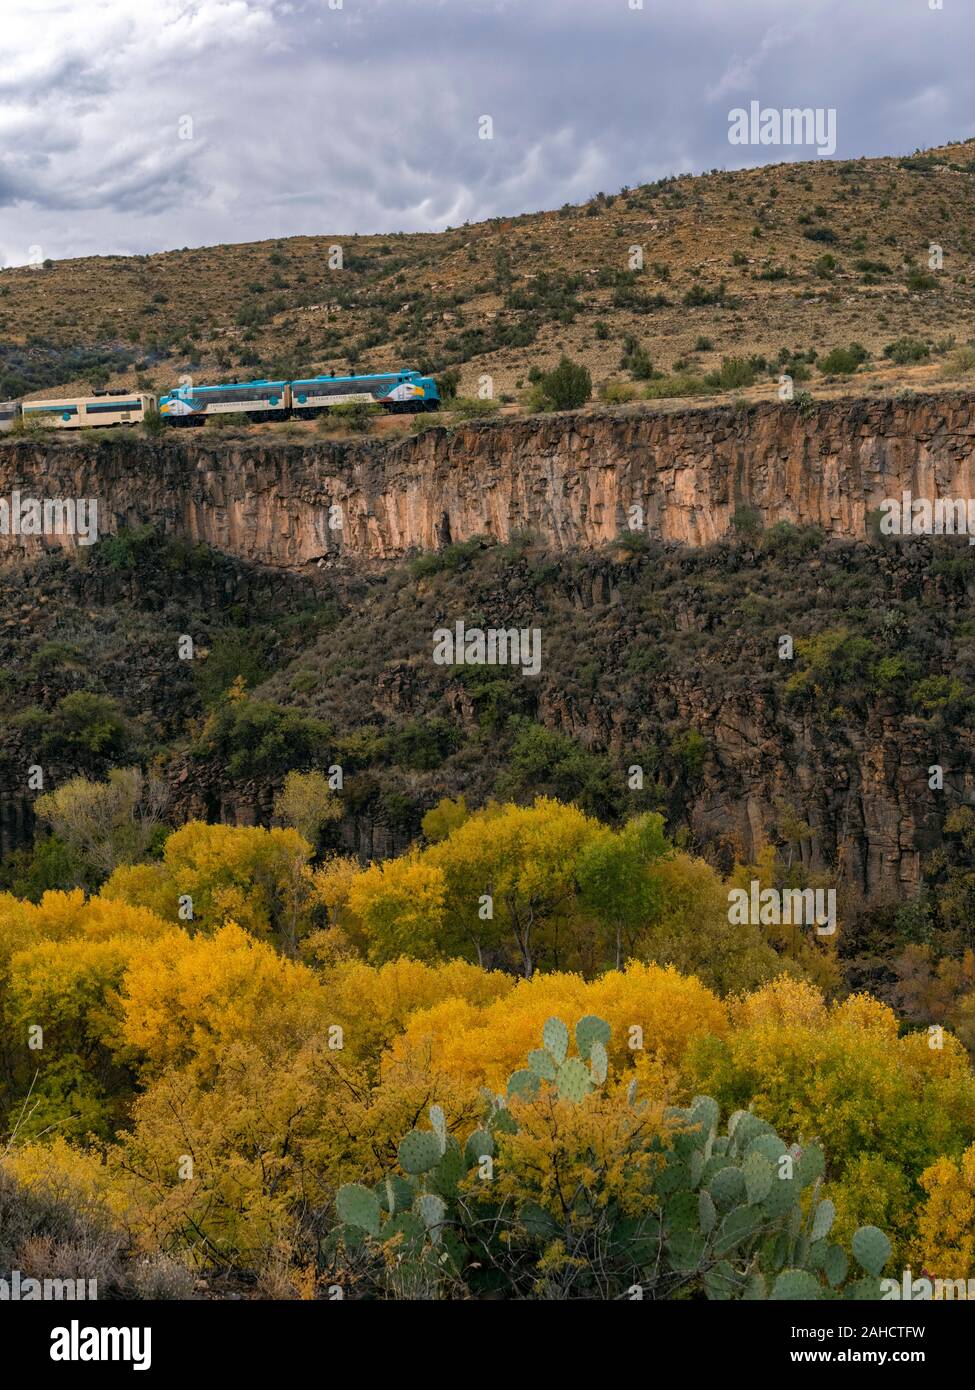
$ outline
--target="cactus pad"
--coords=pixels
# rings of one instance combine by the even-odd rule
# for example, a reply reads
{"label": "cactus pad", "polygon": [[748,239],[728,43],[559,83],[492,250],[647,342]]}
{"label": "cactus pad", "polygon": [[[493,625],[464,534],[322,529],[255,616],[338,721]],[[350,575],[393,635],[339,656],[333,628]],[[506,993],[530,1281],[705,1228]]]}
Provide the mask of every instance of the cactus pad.
{"label": "cactus pad", "polygon": [[801,1154],[796,1164],[796,1174],[803,1188],[809,1186],[823,1175],[825,1168],[825,1157],[823,1151],[818,1145],[810,1144],[802,1148]]}
{"label": "cactus pad", "polygon": [[556,1065],[551,1053],[546,1049],[535,1049],[528,1053],[528,1067],[539,1079],[555,1080],[556,1074]]}
{"label": "cactus pad", "polygon": [[397,1175],[389,1174],[373,1189],[382,1209],[390,1215],[410,1209],[414,1198],[414,1191],[410,1184]]}
{"label": "cactus pad", "polygon": [[447,1136],[445,1113],[440,1105],[435,1104],[430,1106],[429,1114],[432,1130],[437,1136],[439,1142],[441,1155],[445,1152]]}
{"label": "cactus pad", "polygon": [[439,1195],[428,1193],[421,1196],[416,1202],[417,1212],[435,1244],[439,1241],[442,1227],[446,1214],[446,1205]]}
{"label": "cactus pad", "polygon": [[577,1049],[580,1057],[587,1060],[590,1056],[590,1050],[593,1043],[598,1041],[605,1047],[609,1042],[611,1035],[610,1025],[598,1016],[588,1015],[579,1020],[575,1027],[575,1037]]}
{"label": "cactus pad", "polygon": [[588,1069],[579,1058],[572,1058],[563,1062],[558,1071],[556,1082],[560,1098],[578,1103],[582,1101],[590,1091],[592,1083]]}
{"label": "cactus pad", "polygon": [[700,1127],[701,1136],[706,1139],[717,1127],[720,1113],[717,1102],[709,1096],[696,1096],[693,1100],[688,1113],[689,1123]]}
{"label": "cactus pad", "polygon": [[699,1195],[699,1225],[702,1234],[708,1235],[715,1226],[717,1218],[715,1205],[709,1193],[702,1190]]}
{"label": "cactus pad", "polygon": [[834,1244],[829,1246],[825,1256],[824,1265],[824,1271],[831,1286],[835,1288],[845,1279],[848,1269],[848,1260],[845,1252],[841,1246]]}
{"label": "cactus pad", "polygon": [[769,1159],[760,1152],[752,1151],[747,1156],[740,1167],[745,1182],[747,1197],[750,1203],[760,1202],[766,1198],[775,1180],[775,1171]]}
{"label": "cactus pad", "polygon": [[468,1169],[459,1147],[448,1147],[433,1173],[433,1182],[437,1190],[444,1195],[452,1195],[456,1190],[458,1184]]}
{"label": "cactus pad", "polygon": [[606,1080],[608,1072],[608,1057],[604,1044],[597,1039],[591,1042],[589,1056],[592,1081],[598,1085],[602,1085]]}
{"label": "cactus pad", "polygon": [[465,1160],[468,1168],[478,1165],[484,1157],[492,1157],[495,1151],[493,1137],[487,1130],[476,1130],[470,1135],[465,1146]]}
{"label": "cactus pad", "polygon": [[499,1107],[492,1116],[488,1125],[493,1133],[503,1133],[514,1134],[518,1132],[518,1126],[510,1110],[505,1107]]}
{"label": "cactus pad", "polygon": [[404,1171],[413,1174],[424,1173],[435,1167],[441,1157],[440,1145],[436,1134],[431,1131],[422,1131],[414,1129],[401,1140],[398,1150],[399,1161]]}
{"label": "cactus pad", "polygon": [[565,1060],[568,1044],[568,1028],[559,1018],[548,1018],[543,1028],[543,1041],[545,1046],[552,1055],[557,1064],[561,1065]]}
{"label": "cactus pad", "polygon": [[819,1202],[815,1210],[811,1235],[812,1241],[817,1241],[827,1236],[832,1228],[836,1213],[835,1205],[827,1199]]}
{"label": "cactus pad", "polygon": [[532,1070],[522,1069],[513,1073],[509,1079],[507,1087],[507,1095],[509,1099],[514,1096],[530,1097],[537,1093],[539,1086],[539,1078]]}
{"label": "cactus pad", "polygon": [[821,1287],[814,1276],[803,1270],[791,1269],[784,1271],[777,1276],[770,1295],[771,1300],[807,1301],[818,1300],[821,1296]]}
{"label": "cactus pad", "polygon": [[746,1182],[740,1170],[731,1166],[720,1169],[711,1179],[707,1187],[717,1208],[726,1211],[746,1198]]}
{"label": "cactus pad", "polygon": [[347,1224],[366,1231],[372,1235],[378,1235],[380,1227],[380,1208],[379,1201],[374,1192],[360,1184],[345,1184],[339,1190],[336,1197],[336,1210],[341,1220]]}
{"label": "cactus pad", "polygon": [[852,1243],[853,1254],[863,1269],[870,1275],[879,1276],[891,1253],[891,1244],[887,1236],[876,1226],[865,1226],[858,1229],[854,1235]]}

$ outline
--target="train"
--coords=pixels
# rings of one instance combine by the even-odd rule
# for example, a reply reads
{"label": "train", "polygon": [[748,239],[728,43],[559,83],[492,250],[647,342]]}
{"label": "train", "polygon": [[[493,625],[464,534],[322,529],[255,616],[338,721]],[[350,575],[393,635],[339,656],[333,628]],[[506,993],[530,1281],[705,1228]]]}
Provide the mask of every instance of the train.
{"label": "train", "polygon": [[336,405],[362,403],[378,405],[388,413],[414,413],[438,410],[442,402],[434,379],[410,368],[395,372],[344,375],[330,374],[283,380],[260,380],[209,385],[186,384],[159,397],[141,392],[96,393],[92,396],[0,402],[0,431],[11,431],[19,418],[59,429],[70,429],[139,423],[155,409],[167,423],[179,426],[201,425],[210,417],[225,413],[242,414],[255,422],[310,418],[328,413]]}

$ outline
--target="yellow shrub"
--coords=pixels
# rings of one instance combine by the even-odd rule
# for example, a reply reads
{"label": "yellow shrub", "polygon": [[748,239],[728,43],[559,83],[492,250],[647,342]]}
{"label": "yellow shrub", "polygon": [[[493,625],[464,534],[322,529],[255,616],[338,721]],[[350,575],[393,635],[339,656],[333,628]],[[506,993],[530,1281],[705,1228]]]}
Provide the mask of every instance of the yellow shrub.
{"label": "yellow shrub", "polygon": [[0,1159],[0,1166],[26,1190],[39,1190],[51,1198],[71,1205],[80,1215],[125,1217],[130,1211],[131,1200],[124,1175],[115,1172],[93,1151],[73,1146],[58,1135],[47,1142],[15,1144]]}
{"label": "yellow shrub", "polygon": [[[415,1015],[390,1049],[390,1060],[423,1056],[455,1076],[502,1090],[512,1072],[524,1066],[529,1051],[539,1046],[545,1019],[556,1015],[571,1026],[581,1017],[592,1013],[606,1020],[613,1030],[608,1050],[614,1066],[632,1065],[640,1050],[630,1047],[630,1040],[641,1042],[643,1050],[676,1068],[691,1038],[726,1031],[725,1009],[719,1000],[693,977],[681,977],[674,969],[633,963],[624,972],[610,972],[589,984],[579,975],[541,974],[519,982],[513,990],[483,1008],[463,1000],[451,999]],[[630,1032],[639,1028],[643,1038]]]}
{"label": "yellow shrub", "polygon": [[179,931],[161,942],[147,944],[134,958],[123,983],[121,1041],[140,1052],[148,1071],[157,1072],[167,1066],[192,1062],[203,1073],[218,1065],[222,1052],[233,1040],[253,1040],[269,1053],[293,1052],[311,1035],[326,1032],[330,1023],[338,1023],[320,980],[309,967],[282,958],[270,945],[257,941],[233,922],[209,936],[190,937]]}
{"label": "yellow shrub", "polygon": [[732,1004],[731,1011],[735,1027],[749,1027],[764,1023],[795,1025],[812,1025],[824,1023],[827,1016],[827,1008],[821,992],[815,985],[801,979],[783,975]]}
{"label": "yellow shrub", "polygon": [[975,1144],[971,1144],[958,1162],[946,1157],[941,1158],[921,1174],[920,1184],[928,1195],[918,1214],[918,1236],[913,1253],[914,1261],[930,1278],[967,1279],[975,1275]]}
{"label": "yellow shrub", "polygon": [[357,1055],[377,1061],[380,1053],[405,1027],[412,1014],[446,1000],[465,1000],[480,1006],[508,996],[517,984],[511,976],[499,971],[487,971],[462,960],[454,960],[440,964],[429,964],[404,957],[377,967],[355,960],[344,961],[324,973],[323,980],[337,1015],[346,1020],[347,1034],[346,1043]]}
{"label": "yellow shrub", "polygon": [[[519,1133],[498,1135],[498,1153],[493,1172],[496,1195],[511,1197],[517,1205],[530,1199],[554,1216],[559,1223],[597,1218],[599,1211],[615,1202],[625,1216],[644,1215],[652,1201],[653,1181],[661,1165],[661,1155],[647,1151],[649,1143],[663,1131],[663,1105],[658,1102],[639,1110],[627,1103],[621,1084],[607,1086],[582,1105],[560,1100],[550,1087],[533,1101],[514,1100],[511,1107],[519,1126]],[[476,1193],[479,1177],[474,1169],[466,1185]]]}

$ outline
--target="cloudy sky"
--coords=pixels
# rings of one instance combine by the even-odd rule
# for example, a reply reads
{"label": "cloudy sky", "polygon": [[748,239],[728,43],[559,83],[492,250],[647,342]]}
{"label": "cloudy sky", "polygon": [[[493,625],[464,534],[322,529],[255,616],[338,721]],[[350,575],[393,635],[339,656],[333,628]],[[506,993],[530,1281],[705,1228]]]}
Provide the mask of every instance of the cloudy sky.
{"label": "cloudy sky", "polygon": [[[975,2],[967,0],[826,0],[598,0],[4,0],[0,25],[0,265],[97,253],[129,253],[299,234],[438,229],[495,215],[548,208],[674,173],[814,156],[809,150],[729,145],[729,111],[739,106],[836,108],[838,157],[899,153],[975,134]],[[493,139],[479,139],[482,116],[493,118]]]}

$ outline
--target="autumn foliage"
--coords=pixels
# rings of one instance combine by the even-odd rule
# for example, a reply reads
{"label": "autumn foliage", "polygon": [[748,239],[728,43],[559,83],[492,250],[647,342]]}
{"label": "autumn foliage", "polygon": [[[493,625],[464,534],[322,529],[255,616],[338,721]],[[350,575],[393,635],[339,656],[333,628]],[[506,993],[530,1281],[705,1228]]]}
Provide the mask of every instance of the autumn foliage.
{"label": "autumn foliage", "polygon": [[[613,1086],[572,1112],[574,1164],[606,1176],[593,1201],[632,1202],[614,1157],[628,1130],[623,1098],[633,1082],[666,1143],[665,1109],[708,1093],[726,1116],[748,1109],[799,1148],[815,1139],[827,1153],[823,1189],[835,1205],[840,1237],[867,1223],[888,1232],[897,1258],[947,1278],[972,1275],[975,1243],[975,1079],[965,1047],[949,1032],[904,1032],[891,1008],[863,993],[841,998],[829,990],[828,955],[812,937],[795,948],[748,928],[734,945],[728,936],[726,886],[709,866],[667,844],[658,818],[645,817],[616,832],[554,800],[526,807],[455,808],[429,844],[371,867],[337,857],[316,865],[311,844],[296,830],[188,825],[168,836],[159,859],[116,866],[100,893],[47,892],[38,904],[0,895],[0,1113],[5,1134],[0,1167],[20,1187],[100,1209],[138,1250],[157,1253],[198,1271],[256,1271],[270,1292],[289,1294],[335,1277],[334,1201],[340,1185],[377,1183],[395,1160],[400,1139],[434,1103],[465,1133],[531,1052],[547,1019],[605,1019]],[[551,1208],[545,1115],[527,1111],[498,1171],[498,1192]],[[654,1175],[641,1174],[644,1204]]]}

